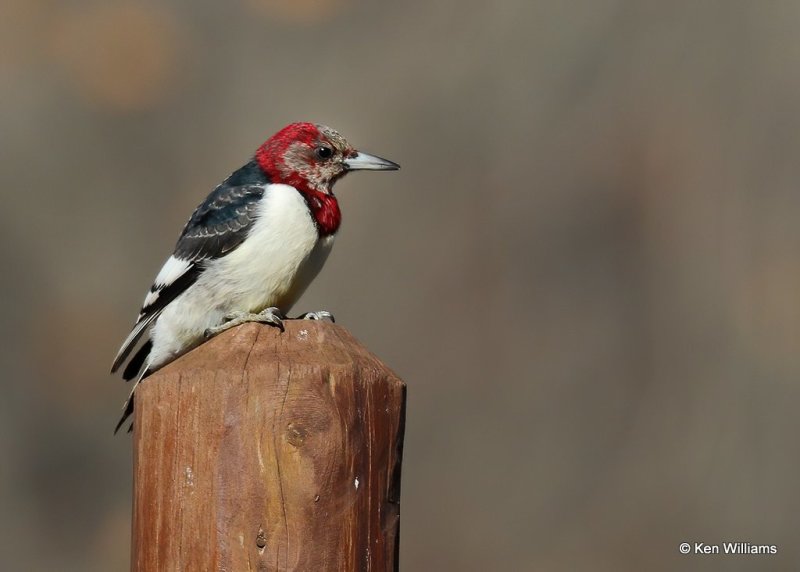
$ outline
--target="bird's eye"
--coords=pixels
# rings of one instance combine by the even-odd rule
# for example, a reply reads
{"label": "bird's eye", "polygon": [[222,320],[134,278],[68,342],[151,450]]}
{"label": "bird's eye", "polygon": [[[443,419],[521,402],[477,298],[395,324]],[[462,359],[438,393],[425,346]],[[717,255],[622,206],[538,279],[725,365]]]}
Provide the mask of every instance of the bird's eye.
{"label": "bird's eye", "polygon": [[333,152],[332,148],[325,146],[320,146],[315,149],[316,156],[320,159],[325,160],[329,159],[333,156]]}

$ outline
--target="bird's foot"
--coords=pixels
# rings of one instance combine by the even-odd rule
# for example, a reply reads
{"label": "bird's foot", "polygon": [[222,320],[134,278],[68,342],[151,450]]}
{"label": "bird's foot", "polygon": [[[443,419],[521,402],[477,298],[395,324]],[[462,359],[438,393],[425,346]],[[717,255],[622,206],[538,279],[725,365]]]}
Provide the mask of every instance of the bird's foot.
{"label": "bird's foot", "polygon": [[335,323],[335,319],[332,313],[328,311],[324,310],[318,310],[320,311],[308,312],[303,314],[294,319],[303,320],[327,320],[331,322]]}
{"label": "bird's foot", "polygon": [[250,322],[256,322],[268,324],[278,328],[283,332],[284,328],[283,320],[285,317],[277,307],[269,307],[258,313],[236,311],[225,316],[225,322],[218,326],[212,327],[205,330],[204,335],[207,339],[216,335],[222,332],[239,325]]}

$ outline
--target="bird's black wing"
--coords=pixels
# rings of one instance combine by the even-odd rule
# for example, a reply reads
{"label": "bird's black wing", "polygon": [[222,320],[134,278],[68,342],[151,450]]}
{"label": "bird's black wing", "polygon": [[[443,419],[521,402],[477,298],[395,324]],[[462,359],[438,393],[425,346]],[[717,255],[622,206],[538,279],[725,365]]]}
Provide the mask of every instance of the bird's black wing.
{"label": "bird's black wing", "polygon": [[[255,163],[251,162],[231,175],[227,180],[216,188],[196,209],[183,229],[172,255],[163,266],[146,297],[133,329],[122,345],[112,365],[111,372],[115,372],[126,359],[147,328],[169,304],[195,282],[203,270],[205,261],[223,256],[238,247],[246,237],[256,217],[257,206],[265,191],[268,180]],[[126,368],[127,378],[133,368]]]}

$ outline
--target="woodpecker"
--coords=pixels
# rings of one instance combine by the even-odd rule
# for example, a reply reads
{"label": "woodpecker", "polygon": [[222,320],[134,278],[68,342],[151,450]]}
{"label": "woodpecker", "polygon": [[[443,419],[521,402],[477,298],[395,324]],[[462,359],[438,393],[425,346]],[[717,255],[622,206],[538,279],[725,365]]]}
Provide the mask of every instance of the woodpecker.
{"label": "woodpecker", "polygon": [[[283,329],[283,319],[321,269],[329,254],[341,222],[341,212],[333,190],[334,184],[348,172],[358,170],[397,170],[400,166],[391,161],[356,150],[335,130],[323,125],[304,122],[290,124],[272,136],[258,148],[251,160],[219,184],[196,209],[182,230],[174,250],[157,275],[145,298],[132,330],[121,346],[112,364],[111,373],[116,372],[147,332],[149,338],[129,360],[123,372],[123,379],[135,381],[115,433],[133,412],[135,388],[146,377],[221,331],[248,321],[258,321]],[[334,319],[328,311],[303,313],[301,319]]]}

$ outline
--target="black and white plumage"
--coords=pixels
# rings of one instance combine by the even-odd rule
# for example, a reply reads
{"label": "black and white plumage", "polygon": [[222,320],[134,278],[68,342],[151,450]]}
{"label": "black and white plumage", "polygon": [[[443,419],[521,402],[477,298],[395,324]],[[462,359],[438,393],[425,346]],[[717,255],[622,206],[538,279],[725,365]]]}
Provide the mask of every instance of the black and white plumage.
{"label": "black and white plumage", "polygon": [[[182,231],[172,255],[166,262],[158,274],[145,299],[132,331],[122,345],[112,365],[112,374],[121,365],[149,326],[173,300],[193,285],[203,270],[207,262],[225,255],[242,243],[255,219],[257,207],[269,183],[268,179],[255,162],[251,161],[233,174],[215,189],[194,212]],[[152,343],[142,347],[123,373],[124,379],[129,380],[137,376],[145,359],[152,349]],[[159,365],[150,363],[151,368]]]}
{"label": "black and white plumage", "polygon": [[[123,373],[125,380],[136,379],[136,385],[148,375],[203,342],[205,331],[221,326],[230,314],[238,312],[255,313],[274,306],[285,315],[321,269],[332,247],[340,219],[338,203],[332,192],[333,183],[350,170],[363,169],[386,170],[399,168],[395,163],[356,151],[333,129],[313,124],[301,123],[287,126],[260,147],[254,159],[233,173],[198,206],[183,229],[172,254],[162,267],[148,293],[132,330],[122,345],[112,365],[112,373],[122,365],[145,334],[150,337],[131,358]],[[134,386],[117,429],[133,411]]]}

